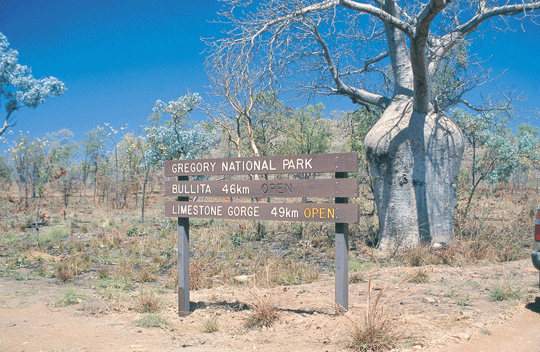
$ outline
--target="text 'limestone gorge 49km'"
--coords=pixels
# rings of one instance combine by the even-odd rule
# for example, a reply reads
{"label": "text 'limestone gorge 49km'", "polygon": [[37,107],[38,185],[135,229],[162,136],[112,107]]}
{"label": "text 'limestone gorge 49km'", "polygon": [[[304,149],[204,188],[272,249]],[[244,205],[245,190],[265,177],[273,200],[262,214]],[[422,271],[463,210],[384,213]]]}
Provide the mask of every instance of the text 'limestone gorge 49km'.
{"label": "text 'limestone gorge 49km'", "polygon": [[240,174],[293,173],[304,173],[343,172],[356,171],[358,168],[358,157],[356,153],[337,153],[333,154],[324,154],[258,157],[250,158],[211,159],[201,160],[174,160],[165,162],[165,176],[220,175]]}
{"label": "text 'limestone gorge 49km'", "polygon": [[276,203],[250,203],[246,204],[238,203],[208,202],[199,202],[193,203],[169,201],[165,203],[165,215],[169,217],[208,218],[254,220],[295,221],[315,222],[348,223],[354,223],[358,221],[359,213],[357,204],[326,204],[304,203],[292,203],[288,204]]}

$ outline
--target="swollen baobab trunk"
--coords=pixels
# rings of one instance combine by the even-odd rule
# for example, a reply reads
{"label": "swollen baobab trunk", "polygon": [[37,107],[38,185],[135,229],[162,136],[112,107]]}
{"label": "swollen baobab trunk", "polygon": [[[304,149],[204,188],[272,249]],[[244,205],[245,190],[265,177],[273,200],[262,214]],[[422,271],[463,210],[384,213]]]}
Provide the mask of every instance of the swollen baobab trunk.
{"label": "swollen baobab trunk", "polygon": [[442,244],[450,242],[454,235],[453,226],[456,201],[456,186],[464,145],[461,130],[447,117],[441,113],[432,112],[423,114],[413,110],[413,97],[397,96],[393,100],[380,119],[367,135],[365,141],[365,146],[373,179],[374,193],[379,219],[379,250],[396,250],[418,246],[423,243]]}

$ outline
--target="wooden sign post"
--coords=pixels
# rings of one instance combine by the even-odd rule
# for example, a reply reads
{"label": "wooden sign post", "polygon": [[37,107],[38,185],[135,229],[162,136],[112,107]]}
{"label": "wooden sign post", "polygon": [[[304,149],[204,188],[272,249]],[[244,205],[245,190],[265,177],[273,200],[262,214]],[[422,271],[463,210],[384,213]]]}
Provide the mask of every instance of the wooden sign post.
{"label": "wooden sign post", "polygon": [[[178,244],[178,298],[179,316],[184,316],[189,315],[190,311],[189,290],[190,285],[189,282],[189,217],[178,217],[177,220]],[[189,197],[178,197],[178,202],[182,202],[186,203],[189,201]],[[190,177],[186,176],[178,176],[178,181],[188,181]]]}
{"label": "wooden sign post", "polygon": [[[348,224],[346,221],[342,221],[335,224],[335,303],[348,311],[348,255],[349,251]],[[335,197],[335,203],[344,205],[348,203],[348,197]],[[335,172],[335,179],[345,179],[349,176],[346,172]]]}
{"label": "wooden sign post", "polygon": [[[197,160],[174,160],[165,162],[165,177],[177,176],[177,181],[166,181],[164,193],[168,196],[177,196],[177,201],[165,201],[165,216],[178,218],[178,293],[179,315],[184,316],[190,314],[189,291],[189,218],[204,218],[284,221],[327,222],[335,223],[335,303],[348,310],[348,224],[358,222],[359,214],[359,205],[349,204],[348,198],[359,196],[358,181],[354,179],[348,179],[348,172],[358,171],[358,157],[356,153],[273,156],[250,158],[213,159]],[[189,176],[209,175],[279,174],[280,173],[335,173],[335,179],[227,181],[189,181]],[[326,197],[335,198],[335,203],[244,203],[222,202],[188,202],[190,197],[262,197],[269,198],[308,197]]]}

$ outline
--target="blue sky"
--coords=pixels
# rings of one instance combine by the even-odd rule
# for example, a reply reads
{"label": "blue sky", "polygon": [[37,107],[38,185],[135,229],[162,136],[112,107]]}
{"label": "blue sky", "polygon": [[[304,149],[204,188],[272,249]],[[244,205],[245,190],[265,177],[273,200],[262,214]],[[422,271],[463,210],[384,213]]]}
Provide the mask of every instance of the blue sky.
{"label": "blue sky", "polygon": [[[7,36],[11,47],[19,52],[19,63],[30,66],[36,78],[55,76],[66,84],[67,90],[64,96],[51,98],[37,108],[22,110],[17,113],[17,126],[13,129],[16,135],[20,130],[33,136],[68,128],[82,139],[83,133],[107,122],[117,128],[127,124],[130,130],[138,131],[140,125],[145,124],[156,100],[168,101],[190,92],[204,93],[207,81],[204,69],[204,44],[199,38],[219,36],[219,25],[210,22],[218,18],[216,13],[221,6],[217,0],[193,1],[128,1],[4,0],[0,0],[0,32]],[[524,107],[537,109],[540,104],[540,26],[525,21],[525,33],[519,28],[513,33],[498,33],[495,38],[487,35],[471,49],[487,60],[485,66],[492,68],[496,75],[507,69],[505,78],[497,82],[502,88],[514,88],[527,93],[530,98]],[[353,106],[346,97],[324,101],[328,111],[337,109],[350,110]],[[486,91],[482,88],[476,94]],[[529,121],[537,126],[537,121]]]}
{"label": "blue sky", "polygon": [[20,110],[17,114],[18,123],[14,130],[30,131],[31,135],[67,128],[77,134],[81,134],[107,122],[118,128],[127,123],[130,128],[137,130],[140,124],[144,124],[156,100],[171,100],[189,92],[202,92],[207,82],[204,70],[204,45],[199,38],[215,36],[218,31],[208,21],[216,18],[217,1],[160,1],[144,2],[120,1],[6,0],[0,2],[0,32],[7,36],[11,47],[19,52],[19,63],[32,67],[32,73],[36,78],[54,76],[63,81],[68,89],[63,97],[49,98],[36,109]]}

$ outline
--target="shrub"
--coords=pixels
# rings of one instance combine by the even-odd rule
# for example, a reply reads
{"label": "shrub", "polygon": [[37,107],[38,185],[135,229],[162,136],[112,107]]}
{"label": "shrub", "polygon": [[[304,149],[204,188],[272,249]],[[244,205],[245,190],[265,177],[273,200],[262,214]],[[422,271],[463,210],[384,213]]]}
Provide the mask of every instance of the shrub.
{"label": "shrub", "polygon": [[405,276],[405,282],[412,283],[425,283],[429,282],[429,278],[428,274],[421,268]]}
{"label": "shrub", "polygon": [[72,279],[75,273],[75,271],[71,263],[67,262],[61,262],[55,265],[55,277],[64,282],[68,281]]}
{"label": "shrub", "polygon": [[126,231],[126,235],[129,237],[135,236],[137,235],[139,231],[136,225],[134,225]]}

